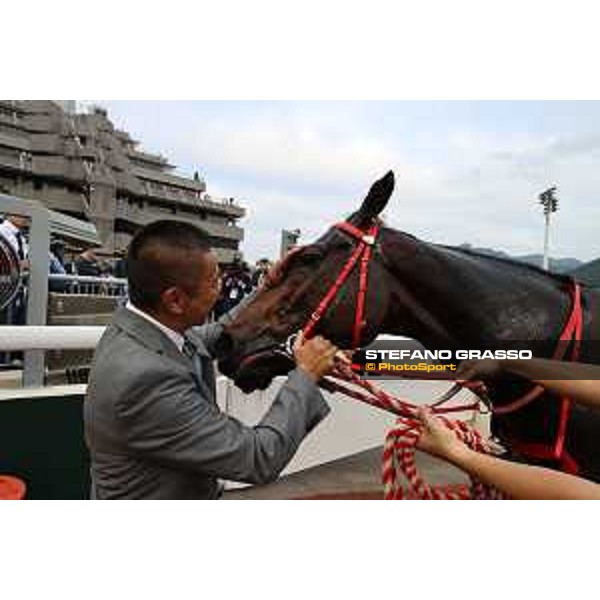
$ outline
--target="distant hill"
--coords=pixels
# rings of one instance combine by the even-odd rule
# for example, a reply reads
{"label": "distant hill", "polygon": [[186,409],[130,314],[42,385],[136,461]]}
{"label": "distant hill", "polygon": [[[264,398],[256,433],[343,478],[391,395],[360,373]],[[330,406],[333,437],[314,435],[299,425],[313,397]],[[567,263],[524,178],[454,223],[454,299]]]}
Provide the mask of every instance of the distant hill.
{"label": "distant hill", "polygon": [[[510,259],[536,266],[542,267],[543,263],[543,257],[541,254],[511,255],[505,252],[489,248],[478,248],[465,243],[459,247],[486,255]],[[557,273],[568,273],[584,265],[583,261],[573,258],[550,258],[549,263],[550,270]]]}
{"label": "distant hill", "polygon": [[[584,263],[576,258],[549,258],[549,266],[550,270],[559,273],[567,273],[577,268]],[[543,256],[539,254],[532,254],[530,255],[525,255],[514,257],[516,260],[537,266],[542,268],[543,262]]]}
{"label": "distant hill", "polygon": [[600,290],[600,258],[584,264],[573,270],[570,275],[572,275],[582,282],[592,287],[599,288]]}

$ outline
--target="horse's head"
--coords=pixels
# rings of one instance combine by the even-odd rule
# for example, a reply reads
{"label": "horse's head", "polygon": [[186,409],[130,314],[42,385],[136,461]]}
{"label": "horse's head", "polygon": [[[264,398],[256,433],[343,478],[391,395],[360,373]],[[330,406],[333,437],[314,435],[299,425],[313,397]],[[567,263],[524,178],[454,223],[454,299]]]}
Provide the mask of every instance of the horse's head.
{"label": "horse's head", "polygon": [[[219,365],[222,372],[235,380],[236,384],[246,392],[267,387],[275,376],[287,373],[293,366],[293,362],[278,350],[290,335],[302,329],[336,279],[360,241],[334,226],[314,243],[293,250],[272,271],[253,300],[243,308],[225,329],[232,343],[232,352]],[[359,282],[359,270],[356,266],[317,325],[316,332],[323,335],[342,348],[351,347]],[[388,286],[383,284],[386,271],[378,239],[374,245],[368,273],[368,287],[361,340],[363,345],[374,339],[386,314],[389,302]],[[394,174],[390,172],[374,183],[359,209],[346,220],[353,226],[365,231],[375,222],[387,203],[394,189]]]}

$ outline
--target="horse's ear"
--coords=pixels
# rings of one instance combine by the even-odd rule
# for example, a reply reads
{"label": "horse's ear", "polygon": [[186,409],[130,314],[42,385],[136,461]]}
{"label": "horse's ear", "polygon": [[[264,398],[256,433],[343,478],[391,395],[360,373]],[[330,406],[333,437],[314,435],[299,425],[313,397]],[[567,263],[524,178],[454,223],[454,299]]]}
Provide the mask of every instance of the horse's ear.
{"label": "horse's ear", "polygon": [[362,205],[358,212],[353,215],[353,220],[362,223],[370,222],[382,212],[386,206],[393,192],[395,183],[395,179],[393,171],[389,172],[373,184]]}

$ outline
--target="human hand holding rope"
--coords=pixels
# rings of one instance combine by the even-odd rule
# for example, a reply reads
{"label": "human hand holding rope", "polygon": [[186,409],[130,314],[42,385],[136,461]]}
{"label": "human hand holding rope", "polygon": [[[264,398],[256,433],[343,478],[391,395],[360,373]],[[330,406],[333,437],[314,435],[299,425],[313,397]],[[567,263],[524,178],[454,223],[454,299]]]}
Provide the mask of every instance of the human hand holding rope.
{"label": "human hand holding rope", "polygon": [[426,407],[419,407],[417,415],[420,423],[422,427],[416,445],[417,449],[446,460],[454,462],[460,458],[461,454],[467,450],[467,446],[462,442],[456,434],[441,418],[437,417]]}
{"label": "human hand holding rope", "polygon": [[332,372],[336,364],[336,355],[341,354],[336,346],[321,336],[316,336],[307,340],[301,331],[296,335],[293,347],[293,352],[297,366],[305,372],[313,381],[317,382],[324,376]]}

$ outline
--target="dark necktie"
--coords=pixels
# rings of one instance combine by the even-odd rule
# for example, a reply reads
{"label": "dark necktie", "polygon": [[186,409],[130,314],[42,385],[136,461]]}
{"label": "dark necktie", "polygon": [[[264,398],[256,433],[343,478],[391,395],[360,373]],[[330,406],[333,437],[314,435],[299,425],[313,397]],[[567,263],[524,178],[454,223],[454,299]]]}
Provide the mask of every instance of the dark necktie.
{"label": "dark necktie", "polygon": [[189,358],[193,365],[194,371],[198,379],[204,383],[212,392],[215,388],[215,379],[214,368],[210,357],[198,354],[197,349],[194,343],[185,336],[182,350],[183,354]]}
{"label": "dark necktie", "polygon": [[19,260],[23,260],[25,259],[23,242],[23,235],[21,231],[16,232],[16,237],[18,248],[18,256]]}

